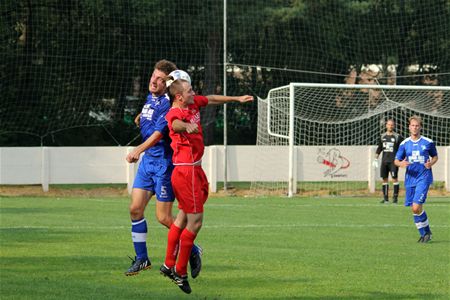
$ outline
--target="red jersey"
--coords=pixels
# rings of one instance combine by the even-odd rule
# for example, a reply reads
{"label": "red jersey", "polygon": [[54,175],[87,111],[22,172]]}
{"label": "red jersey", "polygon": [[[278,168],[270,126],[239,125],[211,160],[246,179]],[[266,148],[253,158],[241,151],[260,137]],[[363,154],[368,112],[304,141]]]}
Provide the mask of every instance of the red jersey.
{"label": "red jersey", "polygon": [[[208,104],[208,99],[204,96],[195,95],[194,98],[194,104],[190,104],[186,109],[175,107],[170,108],[166,116],[166,120],[168,121],[169,134],[172,140],[171,145],[173,152],[173,158],[172,160],[174,165],[191,165],[201,160],[204,152],[203,134],[200,122],[200,113],[199,108]],[[184,122],[196,123],[198,125],[199,133],[189,133],[185,132],[179,133],[174,132],[172,125],[173,121],[178,119]]]}

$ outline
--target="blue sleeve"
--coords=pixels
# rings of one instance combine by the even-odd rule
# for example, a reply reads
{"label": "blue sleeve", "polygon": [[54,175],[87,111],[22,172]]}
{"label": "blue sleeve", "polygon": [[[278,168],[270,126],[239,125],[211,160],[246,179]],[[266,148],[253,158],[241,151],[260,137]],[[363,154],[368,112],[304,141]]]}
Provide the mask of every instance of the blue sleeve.
{"label": "blue sleeve", "polygon": [[430,145],[429,155],[432,157],[434,157],[438,155],[436,147],[434,143],[432,142]]}
{"label": "blue sleeve", "polygon": [[406,156],[405,149],[405,144],[401,144],[396,154],[395,160],[396,159],[400,161],[404,160]]}

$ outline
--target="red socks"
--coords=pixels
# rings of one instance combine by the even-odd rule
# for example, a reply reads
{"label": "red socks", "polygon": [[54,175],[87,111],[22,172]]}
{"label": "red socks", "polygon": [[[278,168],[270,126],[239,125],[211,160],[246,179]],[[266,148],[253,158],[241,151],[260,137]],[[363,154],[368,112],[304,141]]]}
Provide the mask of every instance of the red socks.
{"label": "red socks", "polygon": [[[187,265],[189,261],[190,255],[196,236],[196,234],[185,229],[183,230],[178,227],[173,223],[170,227],[168,234],[168,240],[166,253],[165,264],[168,268],[172,268],[176,265],[176,272],[180,275],[187,275]],[[178,261],[176,260],[178,255]]]}
{"label": "red socks", "polygon": [[176,272],[180,275],[186,275],[187,273],[187,265],[189,261],[190,255],[196,236],[196,234],[187,230],[188,229],[184,229],[181,234],[180,239],[180,244],[178,260],[176,264]]}
{"label": "red socks", "polygon": [[173,223],[170,227],[168,234],[168,239],[166,253],[165,265],[170,268],[174,267],[176,263],[176,260],[178,252],[178,248],[180,237],[182,230]]}

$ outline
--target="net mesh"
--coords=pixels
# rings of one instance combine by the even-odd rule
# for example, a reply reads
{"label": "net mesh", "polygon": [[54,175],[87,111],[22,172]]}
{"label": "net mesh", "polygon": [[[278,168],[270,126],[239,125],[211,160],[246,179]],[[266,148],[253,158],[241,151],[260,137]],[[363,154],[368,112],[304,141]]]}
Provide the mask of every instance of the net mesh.
{"label": "net mesh", "polygon": [[[75,138],[83,145],[101,145],[109,143],[92,126],[106,127],[121,145],[128,143],[138,132],[132,125],[132,120],[145,100],[149,76],[154,63],[163,58],[173,60],[180,68],[187,69],[194,81],[194,89],[201,94],[221,93],[223,85],[223,2],[215,0],[153,1],[86,0],[72,1],[48,0],[2,0],[0,4],[0,50],[0,144],[8,143],[7,134],[14,133],[21,137],[17,139],[26,145],[32,135],[41,138],[45,145],[72,145]],[[234,95],[251,93],[264,99],[270,89],[293,82],[341,83],[345,80],[361,82],[372,80],[366,76],[378,68],[376,78],[381,83],[395,80],[397,84],[429,84],[450,85],[450,46],[448,34],[450,30],[450,9],[447,0],[425,1],[383,1],[377,0],[355,1],[318,1],[314,0],[280,1],[227,0],[227,61],[227,94]],[[230,105],[228,111],[229,144],[254,144],[257,130],[257,103],[244,106]],[[221,143],[222,107],[211,107],[203,116],[207,143]],[[77,134],[71,129],[90,126],[90,131],[81,131]],[[436,76],[426,80],[423,74]],[[134,130],[126,131],[128,125]]]}
{"label": "net mesh", "polygon": [[[376,145],[381,135],[385,130],[385,124],[388,119],[393,119],[396,123],[396,132],[408,137],[408,120],[413,114],[421,117],[423,121],[423,127],[422,134],[436,142],[437,146],[450,146],[450,88],[444,87],[396,88],[395,86],[361,87],[357,85],[336,87],[316,85],[294,85],[294,146],[343,146]],[[267,99],[258,99],[258,129],[257,144],[264,146],[284,146],[285,156],[285,163],[288,163],[287,148],[289,144],[290,104],[290,85],[270,90]],[[338,177],[331,181],[318,183],[298,182],[298,191],[325,191],[332,194],[354,193],[358,190],[367,191],[368,182],[364,180],[360,182],[346,182]],[[287,193],[288,183],[287,167],[283,167],[286,171],[284,179],[276,182],[268,182],[264,180],[257,180],[252,183],[252,188],[255,193],[263,194],[273,192]],[[265,150],[256,161],[260,162],[255,167],[255,174],[260,174],[269,168],[278,168],[282,166],[271,166]]]}

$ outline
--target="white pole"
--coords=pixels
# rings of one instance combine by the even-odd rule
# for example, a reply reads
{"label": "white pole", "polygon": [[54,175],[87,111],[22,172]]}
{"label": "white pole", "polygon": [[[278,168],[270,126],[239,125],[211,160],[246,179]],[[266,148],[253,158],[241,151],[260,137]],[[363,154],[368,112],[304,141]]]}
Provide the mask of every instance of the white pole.
{"label": "white pole", "polygon": [[450,147],[447,147],[446,150],[445,160],[444,172],[444,176],[446,191],[449,192],[450,192]]}
{"label": "white pole", "polygon": [[375,193],[376,179],[376,173],[378,169],[373,166],[374,156],[375,151],[376,147],[374,146],[369,146],[368,149],[368,188],[370,193]]}
{"label": "white pole", "polygon": [[[135,165],[138,163],[130,163],[126,162],[126,170],[127,186],[127,190],[129,195],[131,195],[134,181],[135,177]],[[134,150],[134,147],[127,147],[126,150],[126,156]]]}
{"label": "white pole", "polygon": [[44,192],[48,192],[49,190],[49,172],[50,174],[49,165],[49,148],[47,147],[41,147],[41,182],[42,188]]}
{"label": "white pole", "polygon": [[[227,81],[226,77],[227,73],[227,19],[227,2],[228,1],[224,0],[223,5],[223,49],[224,47],[223,54],[223,95],[226,96],[227,94]],[[227,191],[227,104],[224,104],[223,113],[223,122],[224,126],[223,131],[223,138],[224,148],[223,161],[223,165],[224,175],[223,173],[224,181],[224,191]]]}
{"label": "white pole", "polygon": [[294,189],[295,185],[294,180],[295,180],[294,175],[294,85],[290,83],[290,96],[289,119],[289,182],[288,197],[293,197],[294,193]]}
{"label": "white pole", "polygon": [[396,90],[441,90],[450,91],[450,86],[420,86],[398,85],[379,85],[355,84],[333,84],[311,83],[289,83],[297,87],[320,87],[331,88],[354,89],[364,89],[362,88],[372,89],[377,88],[375,89]]}

